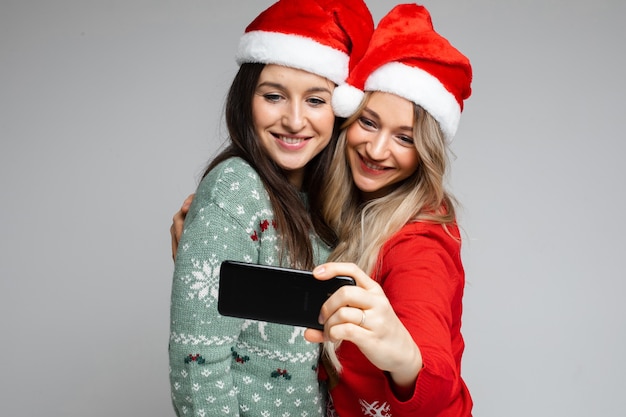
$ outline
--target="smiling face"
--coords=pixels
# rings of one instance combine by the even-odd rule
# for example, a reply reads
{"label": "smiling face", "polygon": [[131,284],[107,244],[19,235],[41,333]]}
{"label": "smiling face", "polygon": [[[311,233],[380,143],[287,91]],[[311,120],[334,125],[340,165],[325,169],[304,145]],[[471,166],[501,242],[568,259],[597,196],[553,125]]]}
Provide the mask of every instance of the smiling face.
{"label": "smiling face", "polygon": [[355,185],[361,192],[362,197],[366,200],[381,197],[389,193],[401,182],[415,173],[419,164],[419,157],[414,142],[414,106],[412,102],[393,94],[378,92],[372,92],[362,112],[355,122],[348,127],[346,134],[346,153]]}
{"label": "smiling face", "polygon": [[262,71],[253,97],[252,106],[253,121],[257,135],[265,151],[285,172],[290,182],[297,187],[301,187],[305,166],[329,144],[333,131],[335,117],[330,103],[334,84],[325,78],[308,72],[278,65],[267,65]]}

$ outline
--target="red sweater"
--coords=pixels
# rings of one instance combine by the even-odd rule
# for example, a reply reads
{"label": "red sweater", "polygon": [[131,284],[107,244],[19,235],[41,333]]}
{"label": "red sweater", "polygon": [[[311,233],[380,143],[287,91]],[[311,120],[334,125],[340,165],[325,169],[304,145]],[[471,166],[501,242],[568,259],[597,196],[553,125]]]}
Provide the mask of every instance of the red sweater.
{"label": "red sweater", "polygon": [[469,392],[460,374],[464,343],[461,333],[462,300],[465,279],[460,253],[460,238],[457,226],[449,226],[448,231],[459,240],[454,239],[439,225],[419,222],[406,225],[385,244],[380,253],[376,270],[381,272],[372,277],[380,284],[399,318],[412,335],[422,354],[424,366],[418,376],[413,396],[407,401],[399,401],[392,392],[389,379],[384,372],[372,365],[353,343],[345,342],[339,348],[338,355],[343,368],[338,384],[330,391],[336,415],[331,408],[329,414],[341,417],[365,416],[400,417],[407,416],[466,417],[471,416],[472,402]]}

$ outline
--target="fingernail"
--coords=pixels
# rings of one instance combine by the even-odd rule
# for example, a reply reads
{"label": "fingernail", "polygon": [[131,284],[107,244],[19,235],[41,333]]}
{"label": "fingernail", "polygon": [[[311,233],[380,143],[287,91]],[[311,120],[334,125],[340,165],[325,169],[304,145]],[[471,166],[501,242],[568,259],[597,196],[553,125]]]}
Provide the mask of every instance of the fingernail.
{"label": "fingernail", "polygon": [[325,272],[325,268],[322,266],[317,266],[313,271],[314,274],[323,274]]}

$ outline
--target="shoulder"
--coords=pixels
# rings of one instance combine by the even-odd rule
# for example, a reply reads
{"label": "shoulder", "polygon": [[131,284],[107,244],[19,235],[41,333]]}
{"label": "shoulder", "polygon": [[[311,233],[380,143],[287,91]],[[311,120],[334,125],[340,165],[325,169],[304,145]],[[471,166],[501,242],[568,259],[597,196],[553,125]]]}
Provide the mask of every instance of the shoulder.
{"label": "shoulder", "polygon": [[460,251],[461,243],[461,239],[457,223],[445,224],[447,225],[420,221],[406,224],[383,245],[383,252],[388,251],[393,248],[402,247],[417,249],[421,247],[440,247],[447,251],[456,252]]}
{"label": "shoulder", "polygon": [[233,204],[237,206],[241,205],[250,206],[265,205],[269,204],[269,198],[262,181],[258,174],[247,162],[240,158],[235,157],[224,161],[218,165],[213,169],[203,178],[198,187],[196,195],[197,202],[212,202],[224,208]]}
{"label": "shoulder", "polygon": [[235,221],[247,227],[255,223],[257,218],[273,218],[273,211],[269,197],[257,172],[244,160],[235,157],[224,161],[211,170],[201,181],[185,221],[186,227],[197,219],[205,219],[207,215],[215,221],[220,218],[230,222]]}
{"label": "shoulder", "polygon": [[440,224],[416,222],[406,225],[386,242],[379,254],[376,269],[377,280],[383,287],[388,298],[396,300],[412,296],[422,299],[432,301],[445,294],[446,299],[459,295],[464,286],[464,270],[461,257],[461,243],[459,238],[457,226],[453,224],[445,226]]}
{"label": "shoulder", "polygon": [[441,268],[458,272],[462,271],[461,252],[461,240],[458,227],[455,223],[446,225],[424,222],[414,222],[405,225],[402,229],[395,234],[384,244],[379,257],[380,264],[387,273],[396,268],[415,269],[420,269],[437,265]]}
{"label": "shoulder", "polygon": [[255,169],[250,166],[247,162],[242,159],[237,157],[233,157],[222,162],[210,171],[202,180],[199,186],[199,191],[231,190],[236,192],[240,187],[257,188],[259,187],[264,188],[261,180]]}

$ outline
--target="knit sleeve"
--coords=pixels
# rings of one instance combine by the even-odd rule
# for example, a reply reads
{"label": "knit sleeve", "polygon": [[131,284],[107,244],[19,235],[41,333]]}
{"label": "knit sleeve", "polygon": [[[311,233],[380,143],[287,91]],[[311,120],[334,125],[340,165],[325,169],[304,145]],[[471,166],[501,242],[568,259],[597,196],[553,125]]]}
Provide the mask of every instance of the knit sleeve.
{"label": "knit sleeve", "polygon": [[[387,385],[387,398],[391,398],[391,407],[396,415],[449,415],[443,411],[453,406],[456,412],[450,415],[465,415],[458,410],[465,408],[463,404],[469,397],[460,375],[460,360],[464,345],[460,332],[461,305],[464,283],[464,273],[460,258],[460,241],[452,237],[439,225],[418,225],[409,226],[408,231],[397,236],[384,248],[382,262],[383,271],[382,278],[383,288],[399,318],[412,335],[422,354],[424,366],[418,377],[413,397],[407,402],[398,401],[393,394],[391,387]],[[456,233],[456,227],[448,229]]]}
{"label": "knit sleeve", "polygon": [[170,376],[172,399],[177,415],[202,416],[238,415],[239,407],[230,367],[234,345],[241,331],[243,320],[221,316],[217,310],[217,297],[220,263],[227,259],[258,263],[258,246],[252,236],[256,231],[250,227],[251,221],[259,211],[267,210],[268,204],[264,199],[265,191],[249,184],[260,185],[260,181],[249,181],[255,174],[251,169],[245,172],[227,165],[206,177],[201,183],[185,223],[184,232],[179,244],[172,286],[170,337],[169,346]]}

